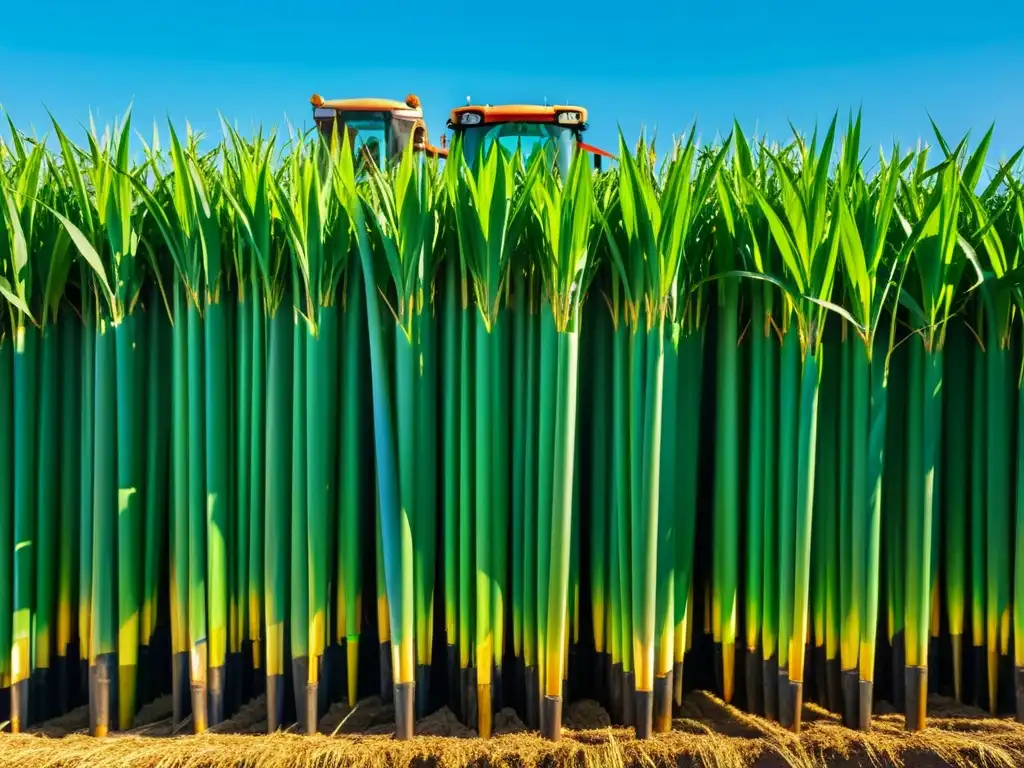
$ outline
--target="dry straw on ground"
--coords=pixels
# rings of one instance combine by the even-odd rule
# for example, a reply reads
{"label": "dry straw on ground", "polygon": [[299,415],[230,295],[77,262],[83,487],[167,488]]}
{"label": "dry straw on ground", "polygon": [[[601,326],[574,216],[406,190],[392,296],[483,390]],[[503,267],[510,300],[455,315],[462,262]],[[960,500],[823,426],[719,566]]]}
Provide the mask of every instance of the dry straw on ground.
{"label": "dry straw on ground", "polygon": [[713,766],[720,768],[747,766],[916,766],[995,766],[1008,768],[1024,765],[1024,726],[937,698],[931,700],[929,728],[916,736],[904,732],[901,715],[880,714],[870,735],[843,729],[837,717],[810,704],[805,711],[806,726],[799,738],[767,721],[743,713],[706,693],[691,694],[672,732],[638,743],[629,729],[610,727],[604,709],[590,701],[574,704],[565,714],[566,731],[560,743],[550,743],[529,732],[511,709],[502,710],[495,718],[495,738],[484,741],[443,708],[417,724],[417,739],[406,742],[393,741],[393,710],[376,699],[366,699],[351,710],[337,704],[323,717],[316,737],[286,733],[259,735],[266,726],[263,702],[254,701],[214,732],[199,736],[173,735],[165,699],[142,710],[132,732],[98,740],[85,735],[88,720],[83,708],[48,723],[35,734],[0,736],[0,768],[56,767],[79,768],[328,768],[350,766],[357,768],[450,768],[469,766],[480,768],[597,768]]}

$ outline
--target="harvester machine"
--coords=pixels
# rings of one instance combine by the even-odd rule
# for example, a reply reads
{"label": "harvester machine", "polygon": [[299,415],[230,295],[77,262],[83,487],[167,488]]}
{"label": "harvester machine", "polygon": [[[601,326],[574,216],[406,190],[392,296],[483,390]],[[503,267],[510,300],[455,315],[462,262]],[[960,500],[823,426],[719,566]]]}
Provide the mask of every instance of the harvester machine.
{"label": "harvester machine", "polygon": [[347,132],[354,156],[383,169],[399,160],[408,145],[412,144],[413,150],[429,157],[444,158],[448,155],[443,136],[441,148],[430,144],[421,104],[418,96],[410,95],[404,101],[376,98],[364,98],[325,100],[315,93],[309,100],[313,107],[313,117],[319,131],[328,141]]}
{"label": "harvester machine", "polygon": [[600,170],[603,158],[616,159],[611,153],[584,142],[583,135],[588,127],[586,109],[578,106],[564,105],[547,106],[527,105],[469,105],[453,109],[447,125],[461,141],[466,158],[473,158],[481,144],[485,149],[495,141],[513,151],[519,146],[527,154],[538,146],[551,153],[563,176],[567,175],[574,152],[587,152],[592,155],[595,169]]}

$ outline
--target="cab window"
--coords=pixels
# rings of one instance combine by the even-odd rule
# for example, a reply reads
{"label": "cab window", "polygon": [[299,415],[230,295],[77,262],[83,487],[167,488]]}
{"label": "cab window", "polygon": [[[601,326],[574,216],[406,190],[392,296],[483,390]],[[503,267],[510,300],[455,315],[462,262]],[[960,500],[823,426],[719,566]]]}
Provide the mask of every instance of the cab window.
{"label": "cab window", "polygon": [[[317,120],[318,128],[329,141],[336,129],[340,138],[343,130],[347,133],[354,157],[358,163],[364,158],[380,167],[385,167],[392,133],[390,115],[379,112],[338,112],[334,119],[326,118]],[[337,129],[333,126],[337,122]]]}
{"label": "cab window", "polygon": [[473,126],[464,128],[464,143],[466,159],[472,162],[481,144],[485,152],[496,141],[501,148],[513,153],[520,147],[525,159],[538,151],[542,151],[552,162],[556,162],[561,172],[566,174],[571,161],[575,133],[574,128],[544,123],[503,123],[501,124]]}

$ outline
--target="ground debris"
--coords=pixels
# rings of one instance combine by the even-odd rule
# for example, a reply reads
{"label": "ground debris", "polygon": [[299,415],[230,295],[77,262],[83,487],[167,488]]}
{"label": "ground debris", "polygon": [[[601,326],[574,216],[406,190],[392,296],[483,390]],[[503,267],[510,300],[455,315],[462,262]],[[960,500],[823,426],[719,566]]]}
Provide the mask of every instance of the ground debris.
{"label": "ground debris", "polygon": [[166,700],[159,700],[140,711],[133,731],[98,740],[81,733],[82,710],[48,722],[31,734],[0,734],[0,768],[47,766],[66,768],[320,768],[457,768],[599,768],[711,766],[738,768],[749,766],[811,768],[830,766],[911,766],[923,768],[985,766],[1008,768],[1024,764],[1024,726],[936,696],[930,700],[929,727],[921,734],[906,734],[900,714],[879,714],[870,733],[858,733],[842,727],[839,717],[811,703],[805,706],[805,728],[799,737],[764,719],[748,715],[705,692],[688,695],[673,722],[673,730],[644,742],[635,740],[632,729],[610,726],[607,712],[595,701],[580,700],[566,708],[562,741],[553,744],[528,731],[514,710],[506,708],[495,714],[493,739],[481,740],[446,707],[417,722],[415,740],[404,742],[394,741],[394,709],[377,698],[365,699],[352,708],[336,703],[322,717],[318,735],[302,736],[294,729],[266,736],[266,713],[263,698],[253,700],[212,733],[171,737]]}

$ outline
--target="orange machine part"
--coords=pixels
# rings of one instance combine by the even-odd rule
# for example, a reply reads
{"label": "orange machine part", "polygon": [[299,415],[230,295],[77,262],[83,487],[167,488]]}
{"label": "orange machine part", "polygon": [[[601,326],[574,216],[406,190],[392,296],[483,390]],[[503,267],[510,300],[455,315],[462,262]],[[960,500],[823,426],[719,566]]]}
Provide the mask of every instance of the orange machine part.
{"label": "orange machine part", "polygon": [[379,98],[360,98],[325,100],[316,94],[309,100],[315,108],[333,109],[340,111],[392,111],[418,108],[403,101]]}
{"label": "orange machine part", "polygon": [[557,112],[574,111],[581,113],[580,125],[587,122],[587,109],[578,106],[568,105],[543,106],[531,105],[483,105],[459,107],[452,110],[450,120],[455,125],[459,125],[459,115],[468,112],[481,114],[483,124],[517,121],[522,122],[555,123]]}

